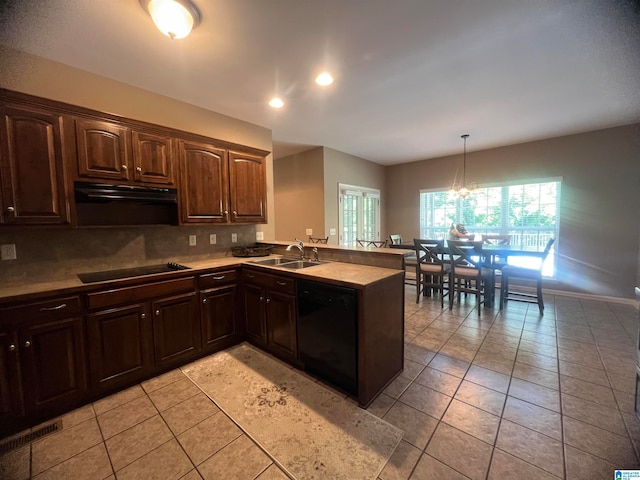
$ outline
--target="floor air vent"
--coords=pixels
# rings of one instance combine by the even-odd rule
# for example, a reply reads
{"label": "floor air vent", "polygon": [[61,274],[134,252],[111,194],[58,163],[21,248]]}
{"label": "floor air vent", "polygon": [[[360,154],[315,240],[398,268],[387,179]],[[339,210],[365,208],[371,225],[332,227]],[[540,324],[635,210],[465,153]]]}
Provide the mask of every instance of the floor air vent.
{"label": "floor air vent", "polygon": [[0,444],[0,455],[23,446],[33,441],[55,432],[62,430],[62,421],[58,419],[55,423],[48,424],[33,431],[12,439],[4,443]]}

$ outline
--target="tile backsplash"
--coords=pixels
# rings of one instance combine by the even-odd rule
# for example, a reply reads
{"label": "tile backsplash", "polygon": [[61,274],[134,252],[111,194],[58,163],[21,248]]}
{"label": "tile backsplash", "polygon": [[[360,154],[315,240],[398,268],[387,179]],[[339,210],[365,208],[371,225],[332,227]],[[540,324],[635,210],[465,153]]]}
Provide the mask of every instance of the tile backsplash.
{"label": "tile backsplash", "polygon": [[[246,246],[255,244],[256,225],[203,227],[153,226],[127,227],[93,227],[70,229],[27,227],[18,227],[0,231],[0,244],[16,244],[17,259],[0,261],[0,286],[62,280],[74,276],[78,273],[130,267],[175,261],[185,262],[231,255],[231,246]],[[189,235],[196,235],[196,246],[189,246]],[[210,234],[216,234],[216,244],[210,245]],[[237,234],[237,243],[232,243],[232,234]]]}

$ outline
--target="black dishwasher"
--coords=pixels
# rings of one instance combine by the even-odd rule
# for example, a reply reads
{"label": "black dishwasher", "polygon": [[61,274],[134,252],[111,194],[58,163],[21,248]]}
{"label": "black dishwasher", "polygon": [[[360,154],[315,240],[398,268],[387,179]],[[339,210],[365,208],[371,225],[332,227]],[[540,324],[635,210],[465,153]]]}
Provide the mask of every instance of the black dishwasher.
{"label": "black dishwasher", "polygon": [[300,279],[298,283],[298,348],[300,359],[306,370],[330,382],[348,392],[357,395],[357,298],[355,289],[340,287]]}

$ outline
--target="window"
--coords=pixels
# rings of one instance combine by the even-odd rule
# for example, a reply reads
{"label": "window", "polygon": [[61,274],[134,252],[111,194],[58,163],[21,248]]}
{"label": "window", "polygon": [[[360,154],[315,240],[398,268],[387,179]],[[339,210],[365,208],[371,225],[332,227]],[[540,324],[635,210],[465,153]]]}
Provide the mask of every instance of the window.
{"label": "window", "polygon": [[[542,181],[534,183],[491,186],[481,187],[472,195],[464,199],[451,199],[445,191],[420,191],[420,238],[448,238],[448,232],[452,223],[463,223],[468,232],[476,235],[487,234],[508,234],[513,245],[543,248],[551,237],[558,239],[559,224],[558,219],[560,200],[561,182],[555,179],[551,181]],[[553,248],[543,268],[543,276],[553,276],[555,261]],[[509,262],[517,263],[519,259],[513,258]]]}
{"label": "window", "polygon": [[356,239],[380,240],[380,191],[375,189],[339,184],[339,204],[340,212],[339,216],[340,226],[340,245],[349,246],[356,246]]}

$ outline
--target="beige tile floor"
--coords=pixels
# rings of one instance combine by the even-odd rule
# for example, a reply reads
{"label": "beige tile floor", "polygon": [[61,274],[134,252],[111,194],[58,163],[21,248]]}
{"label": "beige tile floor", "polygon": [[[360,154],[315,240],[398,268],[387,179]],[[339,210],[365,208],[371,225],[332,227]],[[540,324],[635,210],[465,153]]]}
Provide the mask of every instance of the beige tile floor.
{"label": "beige tile floor", "polygon": [[[480,319],[471,296],[451,311],[440,309],[439,300],[424,298],[416,305],[413,287],[407,287],[405,307],[405,369],[368,409],[405,431],[405,437],[380,475],[380,480],[413,479],[609,479],[616,468],[639,469],[640,424],[633,413],[635,345],[638,311],[634,306],[559,296],[547,296],[545,316],[538,316],[537,306],[510,302],[506,310],[483,309]],[[288,478],[271,459],[177,369],[64,415],[64,429],[0,457],[0,478],[8,480],[39,479],[246,479],[275,480]]]}

